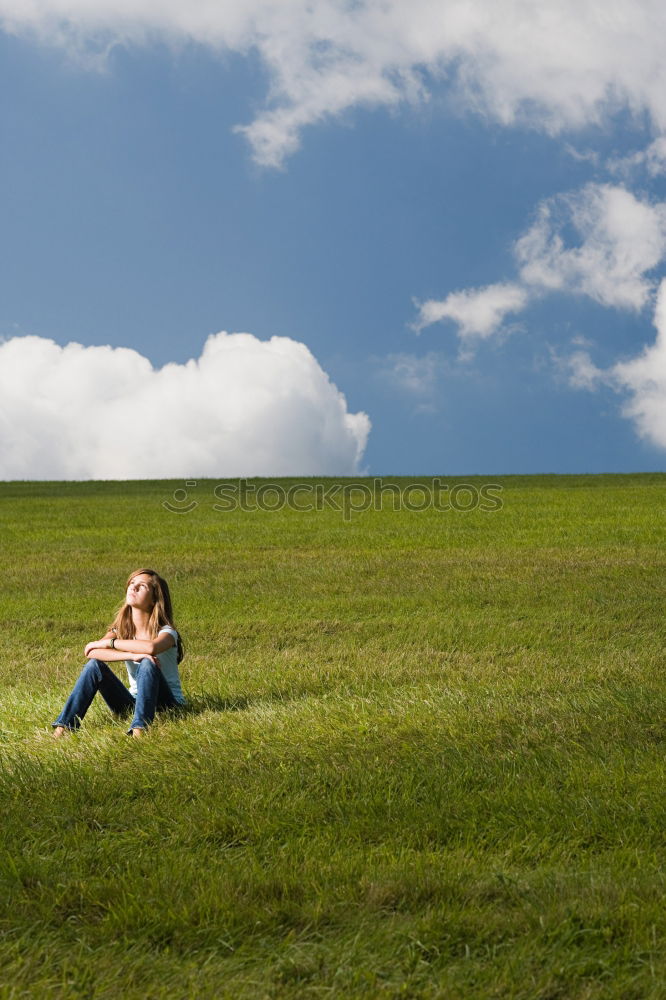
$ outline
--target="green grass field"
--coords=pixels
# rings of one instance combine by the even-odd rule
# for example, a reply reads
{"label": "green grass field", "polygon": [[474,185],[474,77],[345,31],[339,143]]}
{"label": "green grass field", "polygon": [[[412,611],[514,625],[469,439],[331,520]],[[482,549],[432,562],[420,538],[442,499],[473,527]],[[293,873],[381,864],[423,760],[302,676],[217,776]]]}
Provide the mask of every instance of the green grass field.
{"label": "green grass field", "polygon": [[[664,619],[666,475],[501,478],[503,508],[492,512],[384,509],[361,512],[216,511],[212,481],[190,490],[199,505],[189,513],[171,513],[163,505],[183,483],[0,483],[2,541],[0,776],[0,997],[79,998],[407,998],[561,1000],[648,1000],[666,997],[666,857]],[[152,565],[168,579],[187,652],[181,674],[190,705],[184,716],[160,718],[143,742],[132,741],[101,703],[93,706],[79,735],[55,742],[50,729],[83,663],[83,645],[101,634],[121,599],[129,570]]]}

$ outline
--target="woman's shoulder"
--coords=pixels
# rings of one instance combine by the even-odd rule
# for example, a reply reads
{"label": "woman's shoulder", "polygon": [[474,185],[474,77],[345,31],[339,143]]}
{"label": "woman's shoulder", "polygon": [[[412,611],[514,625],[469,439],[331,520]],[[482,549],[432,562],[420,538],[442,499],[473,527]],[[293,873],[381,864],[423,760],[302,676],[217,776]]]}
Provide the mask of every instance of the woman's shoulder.
{"label": "woman's shoulder", "polygon": [[163,632],[167,632],[171,634],[176,638],[179,634],[175,627],[166,625],[159,628],[158,633],[159,634]]}

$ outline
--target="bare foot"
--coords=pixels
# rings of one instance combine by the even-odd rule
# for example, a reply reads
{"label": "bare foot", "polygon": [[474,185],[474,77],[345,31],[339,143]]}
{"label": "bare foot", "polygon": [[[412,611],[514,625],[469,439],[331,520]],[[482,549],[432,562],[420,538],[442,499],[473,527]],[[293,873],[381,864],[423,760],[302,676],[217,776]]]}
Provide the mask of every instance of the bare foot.
{"label": "bare foot", "polygon": [[138,739],[142,738],[144,734],[143,728],[139,727],[134,727],[132,730],[132,734],[133,738]]}
{"label": "bare foot", "polygon": [[61,726],[56,726],[53,731],[53,738],[61,738],[69,734],[69,730],[65,727]]}

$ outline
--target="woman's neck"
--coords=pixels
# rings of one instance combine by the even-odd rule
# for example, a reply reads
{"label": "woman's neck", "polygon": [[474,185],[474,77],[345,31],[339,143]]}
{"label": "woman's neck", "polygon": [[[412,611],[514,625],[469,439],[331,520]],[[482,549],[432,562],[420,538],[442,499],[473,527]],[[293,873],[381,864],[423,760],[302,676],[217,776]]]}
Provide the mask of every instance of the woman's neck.
{"label": "woman's neck", "polygon": [[132,608],[132,618],[136,636],[142,635],[144,636],[148,634],[149,628],[150,613],[137,608]]}

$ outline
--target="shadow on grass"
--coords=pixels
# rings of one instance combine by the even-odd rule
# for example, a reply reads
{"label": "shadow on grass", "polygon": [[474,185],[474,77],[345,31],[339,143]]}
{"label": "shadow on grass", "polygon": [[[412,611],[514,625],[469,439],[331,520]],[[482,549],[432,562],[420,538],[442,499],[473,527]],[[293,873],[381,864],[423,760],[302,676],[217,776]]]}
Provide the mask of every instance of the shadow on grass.
{"label": "shadow on grass", "polygon": [[[208,713],[242,712],[254,707],[293,703],[308,697],[315,697],[322,694],[324,689],[313,687],[273,689],[249,695],[223,695],[203,692],[195,694],[188,692],[186,704],[172,708],[158,709],[155,718],[156,723],[162,721],[177,722]],[[125,711],[110,714],[112,719],[123,724],[132,718],[133,710],[129,708]],[[97,701],[102,709],[107,709],[101,697]],[[84,731],[89,720],[85,720],[78,732]],[[104,711],[105,720],[108,721],[108,714]],[[49,730],[53,728],[54,723],[49,725]],[[0,743],[3,733],[0,729]]]}
{"label": "shadow on grass", "polygon": [[292,702],[310,696],[321,694],[321,690],[305,687],[297,689],[292,687],[283,689],[275,689],[252,695],[229,695],[225,696],[203,693],[193,695],[189,693],[187,704],[171,711],[175,718],[184,718],[209,712],[241,712],[256,706]]}

